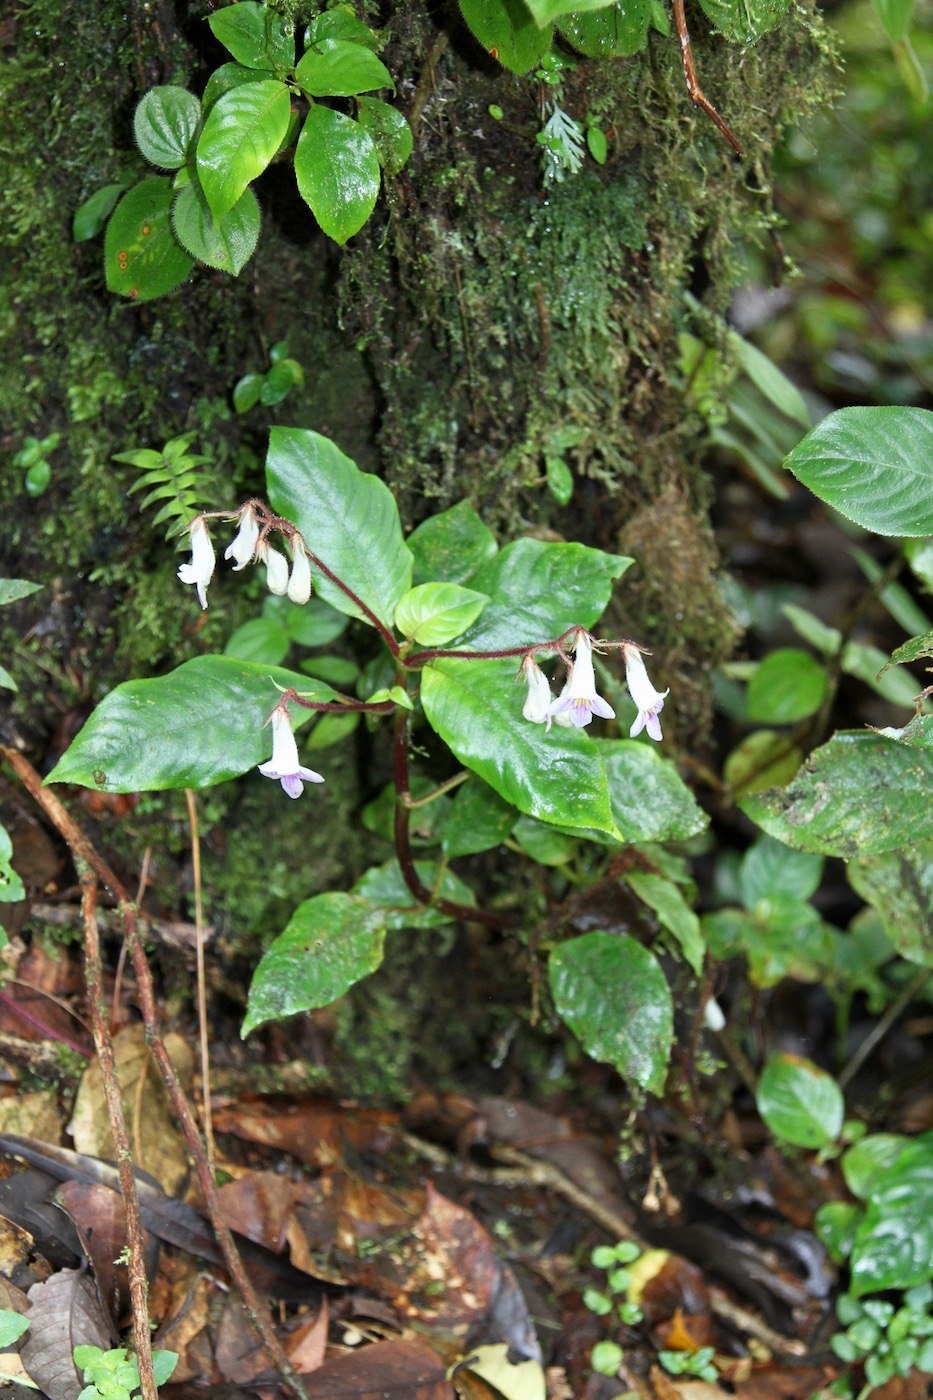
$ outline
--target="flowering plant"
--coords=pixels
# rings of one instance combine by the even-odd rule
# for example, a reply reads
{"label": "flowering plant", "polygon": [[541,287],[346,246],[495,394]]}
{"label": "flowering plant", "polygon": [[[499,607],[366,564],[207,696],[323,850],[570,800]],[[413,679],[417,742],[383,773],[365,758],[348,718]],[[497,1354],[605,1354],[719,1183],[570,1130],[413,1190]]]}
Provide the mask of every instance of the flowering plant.
{"label": "flowering plant", "polygon": [[[574,543],[519,539],[501,548],[467,501],[425,521],[405,539],[392,493],[379,479],[361,471],[329,440],[311,431],[274,428],[267,460],[267,500],[252,499],[234,512],[203,512],[189,526],[191,557],[177,572],[206,608],[208,586],[217,586],[212,531],[234,529],[223,555],[236,572],[261,564],[270,592],[303,607],[310,598],[376,633],[383,653],[378,675],[370,664],[352,695],[285,668],[224,655],[195,657],[165,677],[120,685],[100,705],[49,777],[113,791],[205,786],[257,768],[293,798],[327,778],[300,762],[300,726],[328,715],[391,721],[394,862],[364,874],[350,893],[320,892],[304,902],[258,965],[251,988],[244,1033],[270,1019],[327,1004],[382,962],[386,929],[462,919],[503,930],[521,928],[527,912],[508,900],[486,909],[448,863],[512,839],[520,851],[552,863],[555,839],[568,860],[582,841],[602,850],[605,861],[624,846],[690,837],[707,824],[672,763],[643,741],[589,732],[629,703],[610,663],[621,653],[632,703],[629,733],[661,740],[659,716],[666,695],[649,682],[639,642],[598,638],[591,632],[632,560]],[[658,1091],[663,1086],[672,1034],[672,1001],[655,955],[628,935],[588,934],[559,943],[551,952],[550,975],[556,1008],[594,1055],[612,1062],[635,1083]],[[426,723],[461,767],[440,774],[432,792],[415,797],[411,734]],[[445,799],[437,862],[415,861],[411,828],[412,810]],[[619,992],[590,1006],[592,982]],[[558,695],[542,667],[556,664],[564,678]]]}

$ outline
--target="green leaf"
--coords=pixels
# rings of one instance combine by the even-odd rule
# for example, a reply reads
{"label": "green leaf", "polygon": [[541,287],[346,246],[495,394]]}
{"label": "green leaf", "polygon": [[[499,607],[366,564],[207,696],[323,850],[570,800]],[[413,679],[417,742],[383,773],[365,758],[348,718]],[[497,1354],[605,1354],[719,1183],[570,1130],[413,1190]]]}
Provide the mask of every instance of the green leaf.
{"label": "green leaf", "polygon": [[468,27],[487,53],[492,53],[504,67],[517,74],[525,74],[538,63],[550,47],[553,34],[551,27],[540,28],[522,0],[460,0],[460,9]]}
{"label": "green leaf", "polygon": [[[434,927],[452,922],[452,916],[433,907],[419,904],[406,886],[397,860],[393,859],[380,866],[371,868],[353,885],[353,893],[365,897],[380,913],[389,929]],[[472,890],[450,870],[444,872],[436,893],[440,897],[465,906],[475,906],[475,896]],[[415,865],[416,872],[423,885],[433,893],[437,882],[437,868],[433,863],[417,861]]]}
{"label": "green leaf", "polygon": [[797,849],[850,858],[886,852],[910,844],[933,839],[933,754],[870,732],[844,730],[811,754],[789,787],[744,797],[739,805],[746,814],[769,834]]}
{"label": "green leaf", "polygon": [[883,854],[871,855],[849,862],[846,873],[852,888],[878,912],[885,935],[903,957],[914,963],[933,967],[933,842],[914,845],[908,844]]}
{"label": "green leaf", "polygon": [[[295,688],[304,695],[324,701],[335,698],[331,688],[292,671],[228,657],[209,655],[193,658],[165,676],[120,684],[101,702],[45,781],[74,783],[111,792],[129,792],[189,787],[200,788],[238,776],[264,761],[271,751],[271,730],[264,726],[281,693],[278,688]],[[309,718],[309,712],[296,708],[291,718],[296,729]]]}
{"label": "green leaf", "polygon": [[756,42],[761,36],[775,28],[785,16],[789,6],[789,0],[700,0],[701,7],[713,25],[731,42],[744,45]]}
{"label": "green leaf", "polygon": [[337,39],[348,40],[374,50],[380,48],[380,41],[373,31],[348,10],[340,8],[323,12],[312,19],[307,27],[305,42],[307,48],[329,39]]}
{"label": "green leaf", "polygon": [[338,712],[323,713],[315,723],[305,744],[305,749],[309,752],[320,752],[341,742],[358,727],[362,717],[359,711],[348,711],[344,713]]}
{"label": "green leaf", "polygon": [[142,155],[153,164],[164,169],[176,169],[184,165],[201,120],[201,105],[193,94],[178,86],[168,85],[154,88],[147,92],[137,106],[134,116],[134,135]]}
{"label": "green leaf", "polygon": [[41,495],[47,490],[52,478],[52,472],[50,464],[45,459],[40,459],[30,466],[24,478],[24,483],[27,494],[34,497]]}
{"label": "green leaf", "polygon": [[379,193],[380,169],[375,144],[367,131],[354,119],[316,103],[310,110],[297,144],[294,163],[299,192],[312,211],[323,231],[341,245],[360,230],[371,215]]}
{"label": "green leaf", "polygon": [[893,665],[913,663],[917,660],[933,656],[933,631],[913,637],[896,649],[891,655],[889,664]]}
{"label": "green leaf", "polygon": [[[291,111],[289,91],[284,83],[269,79],[234,87],[219,98],[209,112],[197,146],[197,173],[215,221],[220,222],[237,203],[250,183],[262,173],[276,153],[288,130]],[[237,9],[251,0],[240,0]]]}
{"label": "green leaf", "polygon": [[460,636],[481,613],[489,600],[487,595],[452,583],[425,583],[414,586],[400,599],[395,612],[395,624],[402,636],[423,647],[440,646]]}
{"label": "green leaf", "polygon": [[641,871],[632,871],[626,874],[626,881],[637,897],[655,912],[661,925],[671,933],[679,944],[687,962],[697,976],[701,975],[705,954],[705,941],[702,934],[699,918],[686,902],[681,892],[676,885],[659,875]]}
{"label": "green leaf", "polygon": [[556,867],[566,864],[572,859],[577,849],[577,840],[549,825],[528,816],[520,816],[512,828],[512,837],[530,859],[541,865]]}
{"label": "green leaf", "polygon": [[878,731],[885,737],[909,746],[922,749],[933,748],[933,715],[918,715],[905,726],[901,728],[891,727]]}
{"label": "green leaf", "polygon": [[299,905],[286,928],[265,952],[255,971],[248,995],[247,1010],[241,1033],[243,1037],[263,1023],[332,1004],[354,984],[378,969],[383,959],[386,925],[382,912],[365,898],[339,892],[320,894]]}
{"label": "green leaf", "polygon": [[633,740],[596,739],[594,745],[606,771],[612,812],[620,838],[626,843],[685,840],[704,831],[710,820],[697,805],[690,790],[679,776],[673,763],[663,757],[653,748]]}
{"label": "green leaf", "polygon": [[16,692],[19,688],[11,675],[5,667],[0,666],[0,687]]}
{"label": "green leaf", "polygon": [[592,1058],[612,1064],[625,1078],[658,1094],[663,1092],[673,1035],[673,1009],[669,988],[655,957],[630,936],[594,931],[565,942],[552,951],[549,962],[549,981],[556,1009]]}
{"label": "green leaf", "polygon": [[257,373],[249,373],[240,379],[234,387],[232,394],[233,407],[236,413],[241,414],[247,412],[259,402],[261,389],[264,382],[264,376]]}
{"label": "green leaf", "polygon": [[583,13],[593,11],[599,11],[611,6],[612,0],[569,0],[573,7],[573,12],[569,7],[568,0],[525,0],[539,27],[545,26],[569,13]]}
{"label": "green leaf", "polygon": [[704,916],[701,924],[711,952],[719,961],[738,954],[748,959],[750,980],[758,987],[771,987],[788,977],[805,982],[822,982],[835,953],[832,932],[811,905],[788,896],[776,896],[758,902],[752,911],[725,909]]}
{"label": "green leaf", "polygon": [[897,44],[906,38],[910,28],[914,9],[914,0],[872,0],[873,7],[892,44]]}
{"label": "green leaf", "polygon": [[[272,428],[266,466],[269,501],[274,511],[292,521],[307,539],[310,548],[372,611],[387,628],[391,628],[397,603],[411,585],[412,557],[403,540],[396,503],[388,487],[375,476],[363,472],[328,439],[310,430]],[[336,585],[315,570],[315,588],[318,595],[342,613],[363,619],[365,615]]]}
{"label": "green leaf", "polygon": [[283,661],[291,646],[291,640],[283,627],[278,623],[266,617],[251,620],[239,627],[229,639],[224,649],[224,655],[272,666],[277,666]]}
{"label": "green leaf", "polygon": [[263,615],[278,620],[293,641],[304,647],[317,647],[327,645],[343,634],[348,624],[348,617],[319,597],[313,597],[304,605],[293,604],[288,598],[268,596],[263,605]]}
{"label": "green leaf", "polygon": [[295,77],[303,92],[310,98],[338,96],[347,97],[385,88],[395,89],[392,77],[383,63],[370,49],[356,42],[338,38],[327,38],[318,41],[306,51],[295,69]]}
{"label": "green leaf", "polygon": [[193,267],[193,260],[178,244],[172,234],[170,216],[173,194],[171,182],[167,177],[154,177],[141,182],[123,196],[109,222],[105,236],[104,255],[107,290],[141,302],[163,295],[180,284]]}
{"label": "green leaf", "polygon": [[289,69],[294,65],[295,53],[293,32],[281,14],[253,0],[238,1],[208,15],[208,22],[214,35],[241,65],[269,72],[274,69]]}
{"label": "green leaf", "polygon": [[105,186],[98,190],[80,205],[74,214],[72,226],[72,236],[75,242],[87,241],[97,236],[103,228],[118,199],[128,185],[126,181]]}
{"label": "green leaf", "polygon": [[283,400],[298,381],[295,371],[297,361],[286,359],[274,364],[263,378],[260,394],[260,399],[264,406],[275,406]]}
{"label": "green leaf", "polygon": [[858,524],[881,535],[926,536],[933,533],[933,411],[906,407],[852,407],[833,412],[811,431],[786,459],[784,464],[817,496]]}
{"label": "green leaf", "polygon": [[0,824],[0,903],[16,903],[26,898],[26,892],[21,878],[12,867],[13,848],[12,841],[5,827]]}
{"label": "green leaf", "polygon": [[758,1109],[767,1126],[776,1137],[793,1145],[812,1149],[823,1148],[836,1141],[842,1127],[844,1112],[843,1096],[835,1080],[811,1061],[792,1054],[779,1054],[769,1058],[760,1078],[756,1097]]}
{"label": "green leaf", "polygon": [[613,581],[619,578],[633,562],[629,557],[614,555],[576,543],[550,543],[525,537],[508,545],[481,567],[471,579],[471,586],[491,597],[480,619],[464,634],[461,645],[492,650],[552,640],[575,624],[589,628],[601,617],[611,597]]}
{"label": "green leaf", "polygon": [[842,1171],[847,1186],[853,1195],[862,1200],[868,1199],[885,1171],[895,1163],[910,1140],[906,1136],[887,1133],[879,1133],[866,1136],[847,1150],[841,1160]]}
{"label": "green leaf", "polygon": [[155,1349],[152,1354],[154,1378],[157,1386],[162,1386],[168,1382],[175,1370],[179,1357],[178,1353],[163,1349]]}
{"label": "green leaf", "polygon": [[583,828],[618,836],[610,809],[606,774],[595,745],[582,730],[555,727],[549,732],[522,717],[523,694],[515,682],[515,666],[512,660],[473,661],[449,657],[430,663],[422,672],[421,699],[428,722],[462,762],[522,812],[567,829]]}
{"label": "green leaf", "polygon": [[380,165],[391,175],[395,175],[405,166],[412,152],[413,140],[411,129],[404,115],[391,105],[376,98],[360,96],[357,100],[357,114],[360,125],[373,139]]}
{"label": "green leaf", "polygon": [[4,1309],[0,1313],[0,1348],[12,1347],[28,1328],[30,1324],[28,1318],[12,1310]]}
{"label": "green leaf", "polygon": [[760,901],[778,898],[791,898],[805,902],[815,893],[821,883],[824,861],[822,856],[793,850],[787,845],[764,834],[746,851],[739,866],[738,883],[741,899],[746,909],[752,910]]}
{"label": "green leaf", "polygon": [[851,1278],[850,1291],[856,1297],[893,1288],[901,1290],[927,1282],[933,1275],[933,1134],[927,1133],[907,1144],[894,1163],[874,1182],[865,1216],[857,1232],[850,1259]]}
{"label": "green leaf", "polygon": [[835,1263],[840,1264],[846,1259],[851,1251],[863,1213],[863,1208],[853,1203],[833,1201],[822,1204],[817,1211],[814,1223],[817,1236]]}
{"label": "green leaf", "polygon": [[929,86],[925,68],[914,48],[909,37],[905,36],[894,48],[895,62],[902,82],[913,101],[919,106],[925,105],[929,97]]}
{"label": "green leaf", "polygon": [[790,781],[798,770],[803,756],[801,750],[788,740],[787,735],[770,729],[762,729],[749,734],[727,757],[724,766],[724,778],[735,796],[745,796],[763,791]]}
{"label": "green leaf", "polygon": [[792,723],[815,713],[819,709],[827,690],[828,679],[825,670],[810,654],[796,648],[785,648],[771,653],[758,667],[749,684],[747,705],[748,717],[755,722],[778,724]]}
{"label": "green leaf", "polygon": [[598,126],[588,126],[586,134],[587,146],[591,156],[600,165],[605,165],[608,154],[608,145],[606,135]]}
{"label": "green leaf", "polygon": [[12,579],[0,578],[0,606],[5,606],[21,600],[40,590],[44,585],[21,579]]}
{"label": "green leaf", "polygon": [[730,331],[729,342],[734,349],[741,367],[768,401],[781,412],[806,429],[810,427],[811,417],[805,400],[797,387],[778,367],[770,358],[736,332]]}
{"label": "green leaf", "polygon": [[247,188],[218,224],[213,219],[205,197],[199,186],[193,183],[180,190],[173,208],[173,227],[179,242],[197,260],[215,269],[237,275],[255,251],[260,229],[260,210],[253,191]]}
{"label": "green leaf", "polygon": [[546,463],[546,478],[549,491],[554,498],[561,505],[567,505],[572,497],[574,488],[573,477],[565,461],[561,457],[548,456]]}
{"label": "green leaf", "polygon": [[517,812],[487,784],[474,775],[456,793],[440,831],[442,850],[448,859],[475,854],[494,848],[506,840],[516,822]]}
{"label": "green leaf", "polygon": [[[558,19],[558,29],[562,37],[579,52],[590,58],[601,58],[633,55],[645,47],[651,16],[651,0],[619,0],[619,2],[595,9],[585,10],[582,6]],[[605,161],[605,137],[602,148],[603,160],[589,146],[594,158],[601,164]],[[590,131],[586,137],[590,145]]]}
{"label": "green leaf", "polygon": [[222,65],[213,72],[207,82],[202,98],[202,112],[206,116],[219,98],[232,89],[245,83],[261,81],[263,76],[262,72],[252,68],[242,66],[238,63],[230,62]]}
{"label": "green leaf", "polygon": [[413,583],[417,584],[436,580],[462,584],[470,580],[477,571],[497,553],[498,547],[494,536],[475,511],[470,501],[465,499],[441,513],[431,516],[412,532],[407,541],[414,559]]}

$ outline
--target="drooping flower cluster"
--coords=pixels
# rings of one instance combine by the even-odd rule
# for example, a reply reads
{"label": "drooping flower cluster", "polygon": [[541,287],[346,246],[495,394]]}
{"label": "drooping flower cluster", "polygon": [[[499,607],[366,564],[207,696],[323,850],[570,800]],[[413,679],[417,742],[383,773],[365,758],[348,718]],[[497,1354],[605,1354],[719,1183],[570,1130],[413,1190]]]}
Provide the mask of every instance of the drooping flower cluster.
{"label": "drooping flower cluster", "polygon": [[[554,697],[548,680],[538,665],[532,650],[522,660],[521,673],[529,688],[523,711],[524,717],[533,723],[544,723],[549,730],[552,722],[567,727],[582,727],[588,725],[594,715],[609,719],[615,717],[615,712],[605,699],[597,693],[593,660],[593,640],[584,628],[577,628],[572,645],[573,659],[568,665],[568,673],[560,696]],[[626,683],[638,712],[629,734],[635,738],[644,728],[652,739],[659,741],[663,738],[658,717],[669,691],[657,692],[649,680],[639,647],[633,643],[621,643],[626,670]]]}
{"label": "drooping flower cluster", "polygon": [[[256,561],[265,565],[267,586],[276,596],[287,596],[296,604],[307,603],[312,593],[312,578],[309,558],[297,534],[291,541],[292,562],[290,569],[287,557],[269,544],[262,531],[252,504],[248,504],[235,516],[239,523],[237,534],[224,553],[224,558],[233,560],[234,571],[239,571]],[[205,518],[199,515],[191,524],[189,531],[192,554],[191,561],[179,566],[178,577],[183,583],[195,585],[201,607],[207,608],[206,590],[214,573],[215,557]]]}

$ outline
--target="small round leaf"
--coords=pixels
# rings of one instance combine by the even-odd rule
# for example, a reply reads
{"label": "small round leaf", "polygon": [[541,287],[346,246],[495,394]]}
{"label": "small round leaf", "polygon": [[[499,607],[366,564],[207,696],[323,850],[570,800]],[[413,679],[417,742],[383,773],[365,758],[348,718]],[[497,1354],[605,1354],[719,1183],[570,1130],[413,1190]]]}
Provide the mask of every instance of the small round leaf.
{"label": "small round leaf", "polygon": [[252,190],[247,188],[236,203],[219,222],[215,222],[203,193],[197,184],[188,184],[178,195],[173,208],[173,225],[176,236],[184,248],[201,263],[236,276],[254,252],[258,239],[261,221],[259,207]]}
{"label": "small round leaf", "polygon": [[134,117],[134,134],[141,153],[153,164],[164,169],[177,169],[184,164],[201,120],[201,105],[193,94],[178,86],[167,85],[151,89],[138,104]]}
{"label": "small round leaf", "polygon": [[831,1076],[807,1059],[792,1054],[780,1054],[770,1057],[760,1078],[757,1095],[757,1107],[769,1129],[780,1139],[799,1147],[816,1149],[825,1147],[837,1140],[843,1122],[844,1103],[842,1094],[836,1082]]}

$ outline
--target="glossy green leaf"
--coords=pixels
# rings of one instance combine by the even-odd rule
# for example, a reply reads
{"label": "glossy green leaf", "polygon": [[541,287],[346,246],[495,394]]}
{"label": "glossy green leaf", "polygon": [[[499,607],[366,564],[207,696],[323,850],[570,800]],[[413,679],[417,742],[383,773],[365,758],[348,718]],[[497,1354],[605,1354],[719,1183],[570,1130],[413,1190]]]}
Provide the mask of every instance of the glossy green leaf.
{"label": "glossy green leaf", "polygon": [[343,244],[363,227],[375,206],[380,184],[380,167],[375,145],[370,135],[360,124],[349,117],[316,103],[308,114],[295,151],[295,172],[299,191],[325,233],[339,244]]}
{"label": "glossy green leaf", "polygon": [[798,388],[768,356],[764,354],[754,345],[734,331],[729,333],[729,341],[735,352],[741,367],[768,401],[781,412],[806,429],[810,427],[811,417],[807,404]]}
{"label": "glossy green leaf", "polygon": [[348,10],[339,8],[326,11],[314,17],[310,22],[306,31],[306,47],[311,47],[325,40],[332,39],[348,40],[376,51],[380,46],[380,41],[373,31]]}
{"label": "glossy green leaf", "polygon": [[[578,8],[569,14],[564,11],[558,21],[558,29],[561,35],[574,49],[588,57],[599,58],[634,55],[645,47],[651,15],[651,0],[620,0],[595,9]],[[602,151],[605,160],[605,138],[603,138]],[[595,159],[600,159],[590,147]]]}
{"label": "glossy green leaf", "polygon": [[673,1007],[668,985],[654,955],[629,936],[594,931],[572,939],[555,948],[549,959],[549,981],[556,1009],[592,1058],[612,1064],[625,1078],[660,1095],[663,1090],[673,1036]]}
{"label": "glossy green leaf", "polygon": [[26,898],[26,892],[21,878],[12,866],[13,844],[8,832],[4,826],[0,823],[0,904],[18,902]]}
{"label": "glossy green leaf", "polygon": [[895,1163],[910,1140],[904,1135],[885,1133],[867,1135],[847,1150],[841,1160],[842,1171],[847,1186],[853,1195],[862,1200],[868,1199],[885,1171]]}
{"label": "glossy green leaf", "polygon": [[[362,472],[333,442],[311,430],[272,428],[266,467],[269,503],[276,512],[295,523],[314,552],[363,601],[388,629],[392,626],[396,606],[411,584],[412,557],[402,537],[397,507],[389,488],[374,475]],[[315,593],[342,613],[360,618],[366,616],[335,584],[314,570]]]}
{"label": "glossy green leaf", "polygon": [[102,230],[117,201],[127,186],[127,181],[107,185],[98,190],[80,205],[74,215],[72,226],[72,236],[75,242],[84,242],[96,237]]}
{"label": "glossy green leaf", "polygon": [[197,260],[215,269],[237,275],[255,251],[260,231],[260,210],[253,191],[247,188],[236,203],[217,224],[213,218],[205,197],[199,186],[191,183],[179,192],[174,205],[172,218],[175,234],[182,246]]}
{"label": "glossy green leaf", "polygon": [[193,94],[178,86],[166,85],[150,89],[138,104],[134,116],[134,135],[142,155],[153,164],[164,169],[176,169],[184,165],[201,120],[201,105]]}
{"label": "glossy green leaf", "polygon": [[712,24],[731,42],[744,45],[756,42],[761,36],[777,27],[788,11],[790,0],[700,0],[701,7]]}
{"label": "glossy green leaf", "polygon": [[293,32],[282,14],[253,0],[238,1],[208,15],[208,22],[214,35],[228,50],[237,62],[247,67],[267,71],[290,68],[294,65],[295,51]]}
{"label": "glossy green leaf", "polygon": [[480,614],[489,600],[487,595],[453,583],[425,583],[414,586],[400,599],[395,612],[395,625],[405,638],[423,647],[441,646],[461,636]]}
{"label": "glossy green leaf", "polygon": [[264,75],[261,70],[243,66],[233,61],[222,65],[213,72],[207,82],[202,98],[202,112],[206,116],[219,98],[232,89],[245,83],[261,81]]}
{"label": "glossy green leaf", "polygon": [[451,803],[440,832],[442,848],[448,859],[479,853],[494,848],[506,840],[518,818],[515,808],[504,800],[494,789],[474,775],[457,792]]}
{"label": "glossy green leaf", "polygon": [[406,164],[412,152],[413,140],[411,129],[405,117],[397,108],[376,98],[360,96],[357,101],[357,114],[360,125],[372,137],[381,166],[391,175],[397,174]]}
{"label": "glossy green leaf", "polygon": [[548,489],[553,497],[561,505],[567,505],[572,498],[574,489],[573,476],[563,458],[551,456],[546,460],[546,478]]}
{"label": "glossy green leaf", "polygon": [[5,667],[0,666],[0,688],[8,689],[15,692],[19,689],[11,674],[7,671]]}
{"label": "glossy green leaf", "polygon": [[362,718],[361,712],[348,710],[347,712],[326,712],[314,724],[304,746],[306,752],[320,752],[344,741],[358,726]]}
{"label": "glossy green leaf", "polygon": [[933,657],[933,631],[913,637],[896,649],[891,655],[889,665],[908,664],[921,659]]}
{"label": "glossy green leaf", "polygon": [[850,1292],[857,1297],[894,1288],[901,1290],[925,1283],[933,1276],[933,1134],[927,1133],[907,1144],[893,1164],[874,1182],[864,1218],[858,1229],[850,1260],[851,1277]]}
{"label": "glossy green leaf", "polygon": [[809,900],[821,884],[824,862],[823,856],[795,850],[782,842],[764,834],[744,854],[738,870],[738,888],[745,908],[751,910],[761,901],[779,898],[790,898],[802,901]]}
{"label": "glossy green leaf", "polygon": [[260,400],[265,407],[275,406],[282,401],[296,384],[303,382],[303,373],[295,360],[285,359],[274,364],[263,378],[263,382],[260,391]]}
{"label": "glossy green leaf", "polygon": [[310,98],[337,96],[348,97],[385,88],[395,89],[392,77],[383,63],[369,48],[355,42],[337,38],[325,38],[309,47],[297,65],[295,72],[296,79],[303,92]]}
{"label": "glossy green leaf", "polygon": [[271,619],[262,617],[251,620],[237,628],[224,647],[224,655],[268,665],[277,666],[284,660],[291,646],[291,640],[283,627]]}
{"label": "glossy green leaf", "polygon": [[421,699],[428,721],[462,763],[480,776],[504,798],[524,813],[569,829],[583,828],[618,836],[611,812],[606,774],[596,747],[583,730],[534,725],[522,718],[523,689],[515,683],[515,665],[512,659],[472,662],[465,659],[447,658],[433,662],[422,672]]}
{"label": "glossy green leaf", "polygon": [[[209,655],[193,658],[165,676],[121,684],[102,700],[45,781],[68,782],[112,792],[127,792],[208,786],[242,774],[267,759],[271,751],[271,730],[265,724],[283,689],[292,687],[314,699],[331,700],[335,693],[327,686],[292,671],[223,656]],[[295,707],[291,718],[296,729],[308,719],[310,713]]]}
{"label": "glossy green leaf", "polygon": [[[432,907],[419,904],[406,886],[397,860],[393,859],[380,866],[371,868],[353,885],[353,893],[365,897],[380,913],[389,929],[436,927],[453,921],[451,915]],[[461,905],[472,906],[476,901],[472,890],[452,872],[448,870],[444,873],[437,891],[438,896]],[[437,879],[437,867],[431,862],[416,861],[415,866],[416,872],[423,885],[430,891],[434,892]]]}
{"label": "glossy green leaf", "polygon": [[498,547],[494,536],[475,511],[470,501],[465,499],[441,513],[429,517],[409,535],[407,542],[414,559],[413,580],[415,584],[437,580],[463,584],[497,553]]}
{"label": "glossy green leaf", "polygon": [[823,1203],[817,1211],[814,1223],[817,1236],[826,1249],[831,1259],[838,1264],[842,1263],[850,1254],[863,1213],[863,1208],[853,1203],[837,1201]]}
{"label": "glossy green leaf", "polygon": [[748,687],[747,710],[749,719],[755,722],[775,724],[789,724],[813,714],[819,709],[827,691],[828,679],[825,669],[808,653],[794,647],[773,651],[757,668]]}
{"label": "glossy green leaf", "polygon": [[576,543],[550,543],[525,537],[506,546],[478,570],[471,580],[472,587],[490,596],[490,601],[479,620],[465,633],[461,644],[479,649],[497,649],[552,640],[575,624],[589,628],[602,616],[611,596],[613,584],[633,562],[630,558],[611,554]]}
{"label": "glossy green leaf", "polygon": [[245,1036],[260,1024],[331,1004],[356,983],[376,970],[383,960],[386,925],[381,911],[364,898],[346,893],[324,893],[307,900],[296,909],[288,925],[264,953],[253,976],[241,1035]]}
{"label": "glossy green leaf", "polygon": [[577,849],[577,840],[554,827],[523,814],[515,823],[511,833],[512,838],[529,858],[541,865],[556,867],[566,864],[572,859]]}
{"label": "glossy green leaf", "polygon": [[596,749],[606,771],[612,812],[621,839],[627,843],[685,840],[704,831],[710,820],[696,802],[690,790],[679,776],[673,763],[661,756],[657,750],[637,741],[596,739]]}
{"label": "glossy green leaf", "polygon": [[264,381],[264,376],[257,373],[248,373],[239,380],[232,391],[232,400],[235,413],[242,414],[249,411],[259,402],[261,389]]}
{"label": "glossy green leaf", "polygon": [[608,155],[608,145],[605,133],[599,127],[591,126],[587,128],[586,136],[587,146],[591,156],[600,165],[605,165]]}
{"label": "glossy green leaf", "polygon": [[43,585],[28,580],[0,578],[0,606],[5,606],[21,600],[42,589]]}
{"label": "glossy green leaf", "polygon": [[789,787],[744,797],[739,805],[765,832],[797,849],[850,858],[892,851],[909,844],[933,840],[933,754],[896,742],[875,732],[843,731],[811,754]]}
{"label": "glossy green leaf", "polygon": [[141,302],[163,295],[181,284],[193,266],[193,260],[174,238],[171,227],[170,214],[173,197],[171,182],[167,177],[154,177],[140,183],[127,192],[120,201],[107,226],[104,249],[105,272],[108,290]]}
{"label": "glossy green leaf", "polygon": [[795,1146],[814,1149],[825,1147],[836,1141],[842,1127],[844,1112],[844,1100],[840,1089],[833,1077],[805,1058],[789,1054],[777,1054],[768,1060],[759,1080],[757,1095],[758,1110],[771,1132],[778,1138]]}
{"label": "glossy green leaf", "polygon": [[892,44],[897,44],[906,38],[910,28],[914,10],[914,0],[872,0],[873,7]]}
{"label": "glossy green leaf", "polygon": [[353,662],[345,658],[339,657],[316,656],[300,661],[300,669],[307,675],[321,679],[334,686],[345,691],[353,686],[359,675],[359,667]]}
{"label": "glossy green leaf", "polygon": [[680,947],[687,962],[697,976],[701,975],[705,953],[705,943],[698,916],[689,906],[677,886],[660,875],[638,870],[626,873],[626,881],[639,900],[654,911],[662,927],[671,933]]}
{"label": "glossy green leaf", "polygon": [[810,432],[784,463],[818,497],[863,527],[882,535],[921,536],[933,535],[933,411],[907,407],[851,407],[832,413]]}
{"label": "glossy green leaf", "polygon": [[319,597],[312,597],[308,603],[300,605],[293,603],[286,597],[268,596],[263,603],[263,615],[279,622],[293,641],[304,647],[318,647],[326,645],[342,635],[348,625],[348,617]]}
{"label": "glossy green leaf", "polygon": [[744,956],[748,961],[750,981],[757,987],[772,987],[787,977],[804,982],[822,982],[834,955],[833,934],[812,905],[788,896],[777,896],[758,902],[752,911],[727,908],[704,916],[701,923],[710,951],[719,961],[734,956]]}
{"label": "glossy green leaf", "polygon": [[849,881],[855,891],[878,912],[885,935],[904,958],[921,965],[933,967],[933,842],[908,844],[886,853],[867,856],[849,862],[846,872]]}
{"label": "glossy green leaf", "polygon": [[541,29],[522,0],[459,0],[461,12],[468,27],[484,49],[498,59],[503,66],[516,74],[524,74],[534,67],[549,49],[553,32],[549,25]]}
{"label": "glossy green leaf", "polygon": [[218,223],[236,205],[249,184],[265,170],[287,133],[291,112],[289,91],[284,83],[269,78],[253,83],[244,83],[231,89],[218,99],[209,112],[197,146],[197,173],[214,218]]}
{"label": "glossy green leaf", "polygon": [[50,464],[44,459],[40,459],[30,466],[24,477],[24,484],[27,494],[34,497],[41,495],[47,490],[52,478],[52,472]]}
{"label": "glossy green leaf", "polygon": [[[527,5],[538,25],[542,27],[552,23],[570,12],[568,0],[526,0]],[[612,4],[612,0],[569,0],[573,7],[573,13],[580,14],[594,11],[599,12],[607,8],[616,8]]]}

